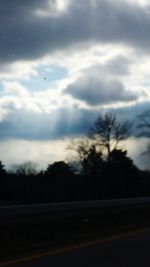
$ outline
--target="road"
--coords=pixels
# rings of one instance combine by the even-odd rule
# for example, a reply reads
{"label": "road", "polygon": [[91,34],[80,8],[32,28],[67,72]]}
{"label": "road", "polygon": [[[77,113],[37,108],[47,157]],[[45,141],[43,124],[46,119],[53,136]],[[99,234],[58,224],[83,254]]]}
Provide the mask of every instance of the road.
{"label": "road", "polygon": [[145,231],[137,232],[133,234],[128,234],[117,237],[110,238],[106,240],[102,240],[91,244],[87,244],[72,248],[68,248],[63,251],[48,252],[47,255],[37,255],[32,258],[27,258],[22,260],[15,263],[9,262],[4,265],[0,265],[0,266],[23,267],[56,267],[60,266],[67,267],[112,267],[146,267],[150,267],[150,229]]}
{"label": "road", "polygon": [[8,205],[10,206],[4,205],[0,205],[0,219],[2,219],[9,215],[10,217],[13,216],[19,216],[36,215],[38,216],[44,214],[51,214],[49,215],[61,214],[65,213],[70,215],[71,214],[77,213],[77,212],[89,209],[98,208],[96,209],[106,208],[121,207],[126,209],[127,208],[131,207],[131,206],[135,208],[138,207],[144,207],[146,206],[150,207],[150,197],[140,197],[138,198],[116,199],[103,200],[97,201],[87,201],[75,202],[53,203],[38,204],[20,205]]}

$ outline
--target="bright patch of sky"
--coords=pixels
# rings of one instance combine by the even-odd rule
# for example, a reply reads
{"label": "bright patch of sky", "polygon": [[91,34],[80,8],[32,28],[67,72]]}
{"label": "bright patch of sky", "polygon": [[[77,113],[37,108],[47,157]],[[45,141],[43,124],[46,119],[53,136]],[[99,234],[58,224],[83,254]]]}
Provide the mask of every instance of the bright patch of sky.
{"label": "bright patch of sky", "polygon": [[56,82],[57,82],[66,78],[68,73],[67,70],[67,69],[60,67],[56,65],[49,66],[45,67],[39,66],[37,69],[37,75],[27,80],[25,80],[21,82],[23,86],[25,86],[30,91],[42,91],[52,87],[53,89],[53,86],[56,86]]}

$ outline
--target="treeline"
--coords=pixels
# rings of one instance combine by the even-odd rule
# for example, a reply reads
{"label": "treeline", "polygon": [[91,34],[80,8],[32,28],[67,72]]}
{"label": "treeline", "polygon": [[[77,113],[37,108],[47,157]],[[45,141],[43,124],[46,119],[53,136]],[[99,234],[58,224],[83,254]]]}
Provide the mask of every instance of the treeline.
{"label": "treeline", "polygon": [[87,134],[87,136],[77,140],[77,139],[70,144],[69,149],[73,150],[76,156],[73,161],[67,163],[63,161],[55,162],[47,167],[48,168],[44,171],[37,172],[35,166],[31,163],[22,164],[7,172],[1,161],[0,164],[0,199],[1,203],[10,201],[21,204],[26,203],[59,202],[72,201],[95,200],[115,198],[120,198],[146,196],[150,196],[150,172],[139,170],[134,164],[131,158],[128,158],[127,151],[122,148],[120,149],[122,140],[127,139],[131,134],[132,124],[126,121],[120,122],[112,113],[106,113],[106,114],[99,116]]}
{"label": "treeline", "polygon": [[109,163],[101,159],[101,162],[95,162],[95,168],[86,174],[76,173],[70,165],[62,161],[53,163],[44,171],[36,174],[32,173],[24,174],[26,173],[8,173],[1,169],[0,176],[0,201],[11,201],[21,203],[59,202],[68,201],[97,200],[102,199],[131,197],[146,196],[150,196],[150,173],[147,171],[141,171],[134,165],[131,159],[127,157],[126,152],[120,151],[113,151],[112,159]]}

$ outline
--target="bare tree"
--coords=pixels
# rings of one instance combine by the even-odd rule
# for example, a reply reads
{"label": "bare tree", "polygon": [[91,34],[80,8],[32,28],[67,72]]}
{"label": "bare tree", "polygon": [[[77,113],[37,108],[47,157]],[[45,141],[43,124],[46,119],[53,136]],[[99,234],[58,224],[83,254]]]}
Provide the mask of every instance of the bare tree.
{"label": "bare tree", "polygon": [[97,164],[102,162],[102,154],[97,148],[93,141],[93,140],[90,139],[86,137],[82,137],[84,138],[77,139],[72,141],[68,148],[71,150],[73,150],[75,153],[75,162],[76,162],[80,163],[77,165],[81,172],[81,173],[85,175],[91,172],[91,171]]}
{"label": "bare tree", "polygon": [[95,122],[93,127],[90,130],[90,131],[89,135],[91,139],[95,140],[95,144],[105,150],[106,156],[108,161],[110,161],[111,153],[118,148],[120,141],[124,140],[130,135],[131,129],[131,124],[129,121],[125,121],[119,122],[115,114],[109,113],[105,113],[104,115],[100,115]]}
{"label": "bare tree", "polygon": [[28,161],[29,162],[20,163],[22,164],[14,165],[12,168],[13,172],[17,174],[18,175],[36,175],[37,173],[37,165],[35,163]]}
{"label": "bare tree", "polygon": [[77,139],[73,139],[67,148],[69,150],[73,151],[74,153],[73,157],[71,157],[73,160],[73,165],[76,165],[79,170],[84,173],[85,172],[84,167],[84,163],[85,161],[88,157],[90,152],[91,144],[90,139],[86,137],[84,137]]}
{"label": "bare tree", "polygon": [[[123,122],[118,121],[118,120],[114,114],[110,113],[105,113],[104,115],[100,115],[95,122],[93,126],[89,131],[89,135],[85,137],[78,139],[73,140],[69,146],[69,149],[74,151],[76,156],[75,161],[80,163],[80,166],[83,173],[87,172],[87,169],[91,166],[95,164],[94,160],[101,162],[102,158],[105,156],[108,162],[110,161],[112,152],[116,150],[118,148],[120,141],[124,140],[129,136],[131,129],[131,125],[132,124],[127,121],[121,121]],[[98,154],[99,156],[99,161],[98,158]]]}

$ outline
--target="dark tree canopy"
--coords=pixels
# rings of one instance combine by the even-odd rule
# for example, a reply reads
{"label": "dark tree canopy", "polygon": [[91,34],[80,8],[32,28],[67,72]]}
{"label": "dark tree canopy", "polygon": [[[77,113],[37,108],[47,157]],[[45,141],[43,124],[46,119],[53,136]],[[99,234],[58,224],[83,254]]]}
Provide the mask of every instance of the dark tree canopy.
{"label": "dark tree canopy", "polygon": [[48,166],[47,171],[46,169],[45,174],[48,174],[54,177],[58,177],[59,175],[59,177],[71,175],[73,174],[73,172],[70,166],[68,165],[70,164],[68,164],[63,161],[57,161],[59,162],[54,162],[53,164]]}
{"label": "dark tree canopy", "polygon": [[102,154],[101,152],[97,152],[95,145],[91,145],[91,146],[89,150],[86,159],[85,157],[83,161],[82,165],[83,163],[84,174],[87,175],[91,175],[100,174],[103,164]]}
{"label": "dark tree canopy", "polygon": [[2,175],[6,174],[6,171],[4,166],[2,162],[0,160],[0,175]]}

